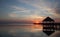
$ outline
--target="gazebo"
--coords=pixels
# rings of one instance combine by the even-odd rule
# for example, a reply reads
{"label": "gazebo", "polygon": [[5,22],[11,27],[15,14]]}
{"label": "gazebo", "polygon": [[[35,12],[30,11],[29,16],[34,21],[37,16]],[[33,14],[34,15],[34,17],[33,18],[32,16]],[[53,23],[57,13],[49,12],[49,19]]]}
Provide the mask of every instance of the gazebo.
{"label": "gazebo", "polygon": [[54,23],[55,21],[49,17],[45,18],[42,22],[43,22],[43,32],[47,34],[47,35],[51,35],[54,31],[55,33]]}

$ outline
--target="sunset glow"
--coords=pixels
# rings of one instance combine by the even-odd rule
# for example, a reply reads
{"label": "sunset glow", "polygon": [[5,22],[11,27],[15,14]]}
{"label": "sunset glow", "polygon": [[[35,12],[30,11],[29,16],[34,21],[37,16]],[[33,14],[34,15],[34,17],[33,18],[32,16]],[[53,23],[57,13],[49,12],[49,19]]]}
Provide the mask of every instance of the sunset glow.
{"label": "sunset glow", "polygon": [[[59,4],[60,5],[59,3],[60,3],[59,1],[56,0],[54,1],[54,0],[7,0],[5,1],[5,0],[1,1],[1,7],[0,8],[1,9],[1,12],[0,12],[0,20],[7,20],[8,19],[8,20],[11,20],[12,23],[12,18],[14,20],[15,19],[19,21],[21,20],[26,20],[26,19],[30,21],[32,21],[33,20],[34,23],[39,23],[42,20],[43,17],[46,17],[49,16],[55,19],[56,18],[60,19],[59,15],[60,11],[59,8],[60,8]],[[41,19],[40,19],[41,18]]]}
{"label": "sunset glow", "polygon": [[[48,34],[51,32],[49,31],[53,32],[58,30],[59,29],[58,25],[59,27],[60,19],[60,0],[0,0],[0,37],[48,37],[46,33],[45,35],[46,31]],[[56,26],[57,26],[55,30],[55,25],[55,24],[59,24],[57,25]],[[46,17],[51,17],[46,19],[45,20]],[[51,18],[51,19],[50,20],[50,18]],[[50,24],[51,24],[51,25],[50,26]],[[57,28],[58,28],[58,29],[57,30]],[[49,32],[49,33],[48,33],[48,32]]]}
{"label": "sunset glow", "polygon": [[34,23],[39,23],[41,22],[37,19],[38,20],[34,20]]}

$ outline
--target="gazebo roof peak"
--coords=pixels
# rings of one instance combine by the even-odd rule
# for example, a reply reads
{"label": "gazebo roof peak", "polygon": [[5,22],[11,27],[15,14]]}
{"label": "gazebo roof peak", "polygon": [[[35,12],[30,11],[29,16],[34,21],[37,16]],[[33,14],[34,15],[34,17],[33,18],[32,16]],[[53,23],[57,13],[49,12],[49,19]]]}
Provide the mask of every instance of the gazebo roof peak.
{"label": "gazebo roof peak", "polygon": [[53,21],[54,23],[54,20],[52,18],[48,17],[46,17],[43,21],[43,22],[46,21]]}

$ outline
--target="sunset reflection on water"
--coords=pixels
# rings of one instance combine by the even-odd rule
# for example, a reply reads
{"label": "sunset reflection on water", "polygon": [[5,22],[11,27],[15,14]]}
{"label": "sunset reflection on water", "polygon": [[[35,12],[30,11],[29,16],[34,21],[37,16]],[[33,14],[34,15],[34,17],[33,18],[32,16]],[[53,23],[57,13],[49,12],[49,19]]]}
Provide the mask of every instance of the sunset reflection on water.
{"label": "sunset reflection on water", "polygon": [[12,29],[10,30],[19,29],[26,29],[28,31],[39,31],[43,30],[43,26],[38,24],[32,24],[28,25],[8,25],[0,26],[0,29],[1,27],[3,31],[3,29],[5,30],[9,30]]}
{"label": "sunset reflection on water", "polygon": [[37,32],[38,31],[42,31],[43,30],[43,26],[38,24],[34,24],[32,27],[32,29],[35,33],[35,30]]}
{"label": "sunset reflection on water", "polygon": [[17,37],[19,36],[20,37],[28,37],[26,36],[30,37],[34,37],[31,35],[38,36],[44,37],[41,35],[47,36],[41,31],[43,30],[42,27],[43,29],[42,25],[37,25],[33,24],[29,25],[31,24],[27,25],[14,25],[6,26],[8,25],[2,26],[0,26],[0,35],[4,36],[5,37],[6,36],[11,37],[9,36],[14,37],[12,36]]}

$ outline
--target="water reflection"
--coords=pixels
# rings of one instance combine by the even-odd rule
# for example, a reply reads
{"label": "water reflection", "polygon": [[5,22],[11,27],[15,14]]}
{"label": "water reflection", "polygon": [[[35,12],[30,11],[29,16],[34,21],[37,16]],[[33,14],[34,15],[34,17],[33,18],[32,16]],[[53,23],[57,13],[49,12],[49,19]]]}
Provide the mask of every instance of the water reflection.
{"label": "water reflection", "polygon": [[[0,37],[47,37],[47,35],[45,34],[41,30],[38,30],[38,29],[42,29],[42,27],[40,25],[39,26],[36,26],[36,25],[27,25],[27,26],[25,25],[25,26],[18,26],[17,24],[16,26],[0,26]],[[36,30],[37,29],[37,30]]]}

